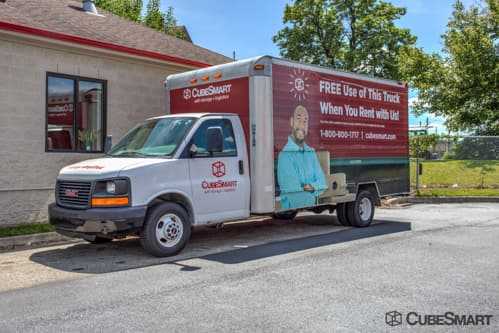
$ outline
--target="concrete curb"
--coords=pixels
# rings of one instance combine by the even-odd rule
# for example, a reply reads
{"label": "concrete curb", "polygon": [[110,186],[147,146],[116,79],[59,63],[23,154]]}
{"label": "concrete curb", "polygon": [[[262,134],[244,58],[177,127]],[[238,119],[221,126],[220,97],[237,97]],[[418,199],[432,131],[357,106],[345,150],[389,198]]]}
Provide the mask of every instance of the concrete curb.
{"label": "concrete curb", "polygon": [[42,233],[9,237],[0,238],[0,252],[11,251],[26,248],[42,247],[43,246],[57,245],[73,243],[81,242],[83,240],[70,238],[61,235],[55,232],[48,232],[46,233]]}
{"label": "concrete curb", "polygon": [[384,204],[388,206],[393,206],[405,204],[419,204],[424,203],[429,204],[452,203],[499,203],[499,197],[474,196],[460,197],[411,197],[401,197],[384,200]]}

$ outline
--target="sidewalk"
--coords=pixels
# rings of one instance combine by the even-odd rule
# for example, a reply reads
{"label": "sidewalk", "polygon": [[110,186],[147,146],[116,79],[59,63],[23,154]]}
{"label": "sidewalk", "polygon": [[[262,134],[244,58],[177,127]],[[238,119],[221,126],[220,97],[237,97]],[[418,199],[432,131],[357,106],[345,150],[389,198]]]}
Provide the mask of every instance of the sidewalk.
{"label": "sidewalk", "polygon": [[65,244],[83,242],[83,240],[70,238],[61,235],[55,232],[45,232],[47,233],[42,233],[9,237],[4,237],[0,238],[0,252],[4,252],[29,248],[43,247],[53,245]]}

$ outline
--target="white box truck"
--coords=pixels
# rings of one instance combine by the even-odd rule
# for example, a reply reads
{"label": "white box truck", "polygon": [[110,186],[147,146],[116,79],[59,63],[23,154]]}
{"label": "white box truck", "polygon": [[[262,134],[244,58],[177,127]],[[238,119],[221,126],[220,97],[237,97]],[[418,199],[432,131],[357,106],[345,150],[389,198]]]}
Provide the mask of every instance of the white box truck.
{"label": "white box truck", "polygon": [[166,256],[178,253],[189,239],[192,227],[247,219],[253,215],[292,219],[300,209],[314,212],[335,211],[341,225],[360,227],[370,226],[376,206],[383,196],[409,193],[408,127],[408,87],[402,83],[263,56],[169,76],[165,81],[166,115],[145,120],[132,129],[102,158],[80,162],[61,169],[56,185],[56,202],[49,206],[50,221],[59,233],[98,243],[133,234],[138,235],[145,250],[155,256]]}

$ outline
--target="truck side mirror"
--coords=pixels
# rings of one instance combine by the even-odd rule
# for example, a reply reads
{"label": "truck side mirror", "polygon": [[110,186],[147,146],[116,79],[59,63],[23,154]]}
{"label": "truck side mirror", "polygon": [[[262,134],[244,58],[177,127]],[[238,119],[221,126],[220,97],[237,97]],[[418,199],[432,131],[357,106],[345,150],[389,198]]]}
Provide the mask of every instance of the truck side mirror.
{"label": "truck side mirror", "polygon": [[112,146],[112,137],[113,136],[109,135],[107,137],[106,135],[104,146],[104,152],[107,153],[111,150]]}
{"label": "truck side mirror", "polygon": [[220,152],[224,151],[223,150],[223,139],[222,128],[220,127],[209,127],[207,130],[206,135],[207,149],[209,153]]}
{"label": "truck side mirror", "polygon": [[197,153],[197,147],[196,145],[192,143],[192,145],[191,143],[188,151],[189,157],[194,157]]}

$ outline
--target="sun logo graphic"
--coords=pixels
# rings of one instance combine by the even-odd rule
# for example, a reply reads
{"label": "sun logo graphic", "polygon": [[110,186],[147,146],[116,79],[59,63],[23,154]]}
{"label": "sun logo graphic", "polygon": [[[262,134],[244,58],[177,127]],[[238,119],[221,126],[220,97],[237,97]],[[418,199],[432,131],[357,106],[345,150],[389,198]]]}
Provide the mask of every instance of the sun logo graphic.
{"label": "sun logo graphic", "polygon": [[293,69],[292,73],[289,74],[291,80],[288,82],[290,86],[290,90],[288,91],[292,94],[294,98],[298,99],[298,101],[303,101],[308,97],[310,84],[307,82],[309,79],[306,75],[305,71],[298,69]]}
{"label": "sun logo graphic", "polygon": [[192,94],[191,95],[191,90],[189,89],[185,89],[183,92],[183,97],[185,100],[189,100],[190,99]]}

